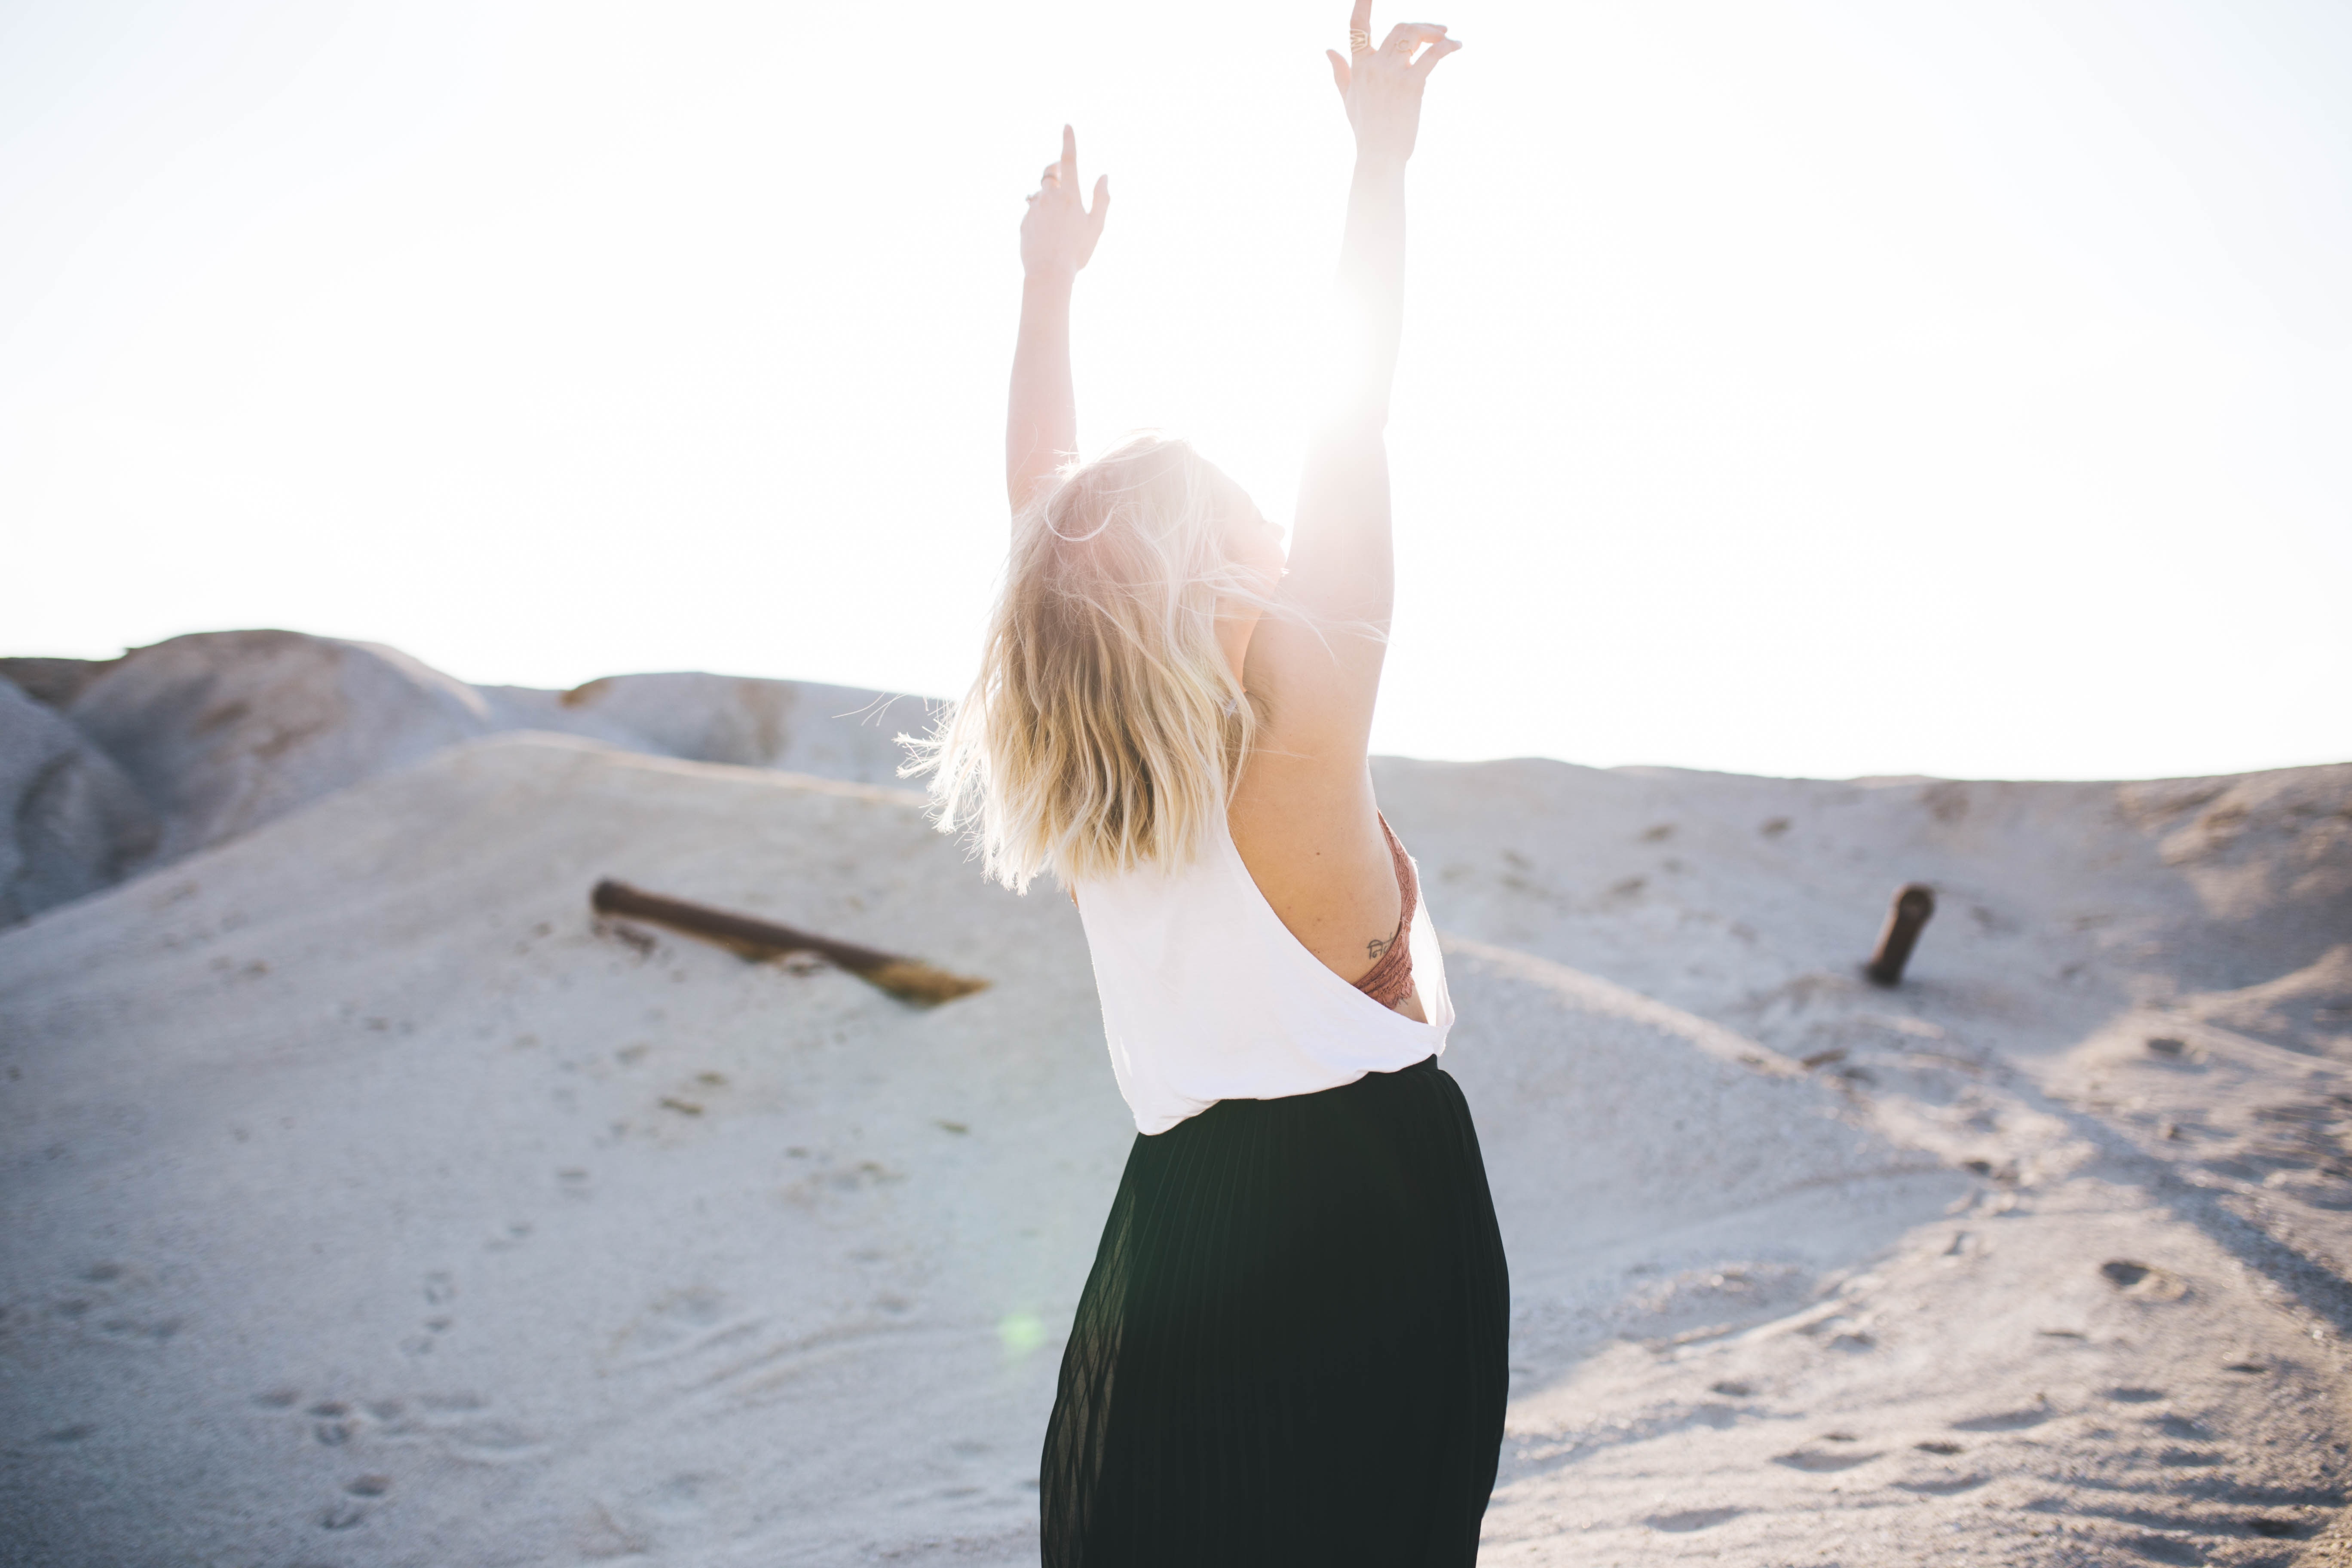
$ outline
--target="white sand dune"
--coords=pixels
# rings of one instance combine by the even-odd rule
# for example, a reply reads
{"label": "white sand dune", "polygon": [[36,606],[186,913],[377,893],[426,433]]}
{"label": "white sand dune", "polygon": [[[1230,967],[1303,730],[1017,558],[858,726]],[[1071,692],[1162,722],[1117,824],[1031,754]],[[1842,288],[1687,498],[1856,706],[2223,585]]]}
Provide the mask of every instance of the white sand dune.
{"label": "white sand dune", "polygon": [[39,910],[79,899],[110,884],[150,856],[159,833],[154,813],[112,760],[67,721],[0,679],[0,928]]}
{"label": "white sand dune", "polygon": [[[774,768],[889,784],[905,756],[893,736],[926,727],[921,700],[812,683],[688,673],[610,677],[565,691],[467,685],[390,647],[282,631],[255,630],[186,635],[104,661],[0,659],[0,925],[95,889],[134,868],[162,865],[257,827],[336,791],[414,763],[445,747],[492,733],[536,730],[574,734],[655,755]],[[84,753],[68,773],[36,773],[66,743]],[[56,710],[29,700],[5,678],[14,670]],[[38,868],[12,880],[12,859]]]}
{"label": "white sand dune", "polygon": [[[578,738],[478,732],[0,934],[0,1563],[1009,1563],[1034,1560],[1034,1475],[1055,1359],[1131,1131],[1103,1058],[1085,950],[1066,900],[990,889],[901,791],[634,754]],[[2325,1552],[2347,1473],[2352,1115],[2352,767],[2159,785],[1826,784],[1531,763],[1381,763],[1383,805],[1423,863],[1465,1015],[1448,1059],[1477,1113],[1515,1273],[1512,1429],[1485,1554],[1493,1563],[2284,1563]],[[751,965],[696,942],[593,921],[586,889],[605,874],[929,959],[993,982],[982,994],[920,1013],[831,969]],[[1931,881],[1944,903],[1899,991],[1855,976],[1895,882]]]}

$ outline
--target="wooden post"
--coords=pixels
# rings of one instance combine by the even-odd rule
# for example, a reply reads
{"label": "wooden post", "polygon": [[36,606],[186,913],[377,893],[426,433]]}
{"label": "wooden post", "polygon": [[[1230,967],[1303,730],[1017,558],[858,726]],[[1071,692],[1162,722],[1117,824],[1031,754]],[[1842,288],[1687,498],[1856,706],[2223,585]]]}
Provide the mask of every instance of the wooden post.
{"label": "wooden post", "polygon": [[1899,984],[1919,935],[1935,911],[1934,890],[1925,884],[1908,883],[1897,889],[1889,914],[1865,973],[1867,979],[1885,987]]}

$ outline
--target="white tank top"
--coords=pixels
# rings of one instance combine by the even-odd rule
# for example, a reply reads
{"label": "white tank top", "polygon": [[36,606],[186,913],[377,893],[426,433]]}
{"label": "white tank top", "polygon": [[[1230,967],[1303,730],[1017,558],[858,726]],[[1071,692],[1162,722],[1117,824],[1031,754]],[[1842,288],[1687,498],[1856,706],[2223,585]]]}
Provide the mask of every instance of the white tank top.
{"label": "white tank top", "polygon": [[1412,971],[1428,1024],[1383,1006],[1314,957],[1286,927],[1256,887],[1220,816],[1194,863],[1170,870],[1148,865],[1109,880],[1084,882],[1075,891],[1089,945],[1114,1072],[1140,1133],[1158,1134],[1223,1099],[1281,1099],[1349,1084],[1369,1073],[1397,1070],[1443,1051],[1454,1016],[1426,899],[1421,899],[1409,932]]}

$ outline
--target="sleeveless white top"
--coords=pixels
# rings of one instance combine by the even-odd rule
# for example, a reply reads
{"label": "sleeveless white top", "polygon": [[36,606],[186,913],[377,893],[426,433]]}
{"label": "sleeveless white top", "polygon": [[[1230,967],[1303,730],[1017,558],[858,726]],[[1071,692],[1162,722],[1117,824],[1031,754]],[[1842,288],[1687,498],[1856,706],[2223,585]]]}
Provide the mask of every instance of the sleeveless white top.
{"label": "sleeveless white top", "polygon": [[1412,971],[1428,1024],[1385,1007],[1314,957],[1283,924],[1252,879],[1220,816],[1194,863],[1171,869],[1147,865],[1111,879],[1081,883],[1075,894],[1088,941],[1114,1072],[1140,1133],[1158,1134],[1223,1099],[1277,1099],[1318,1091],[1442,1055],[1454,1016],[1426,898],[1420,900],[1409,932]]}

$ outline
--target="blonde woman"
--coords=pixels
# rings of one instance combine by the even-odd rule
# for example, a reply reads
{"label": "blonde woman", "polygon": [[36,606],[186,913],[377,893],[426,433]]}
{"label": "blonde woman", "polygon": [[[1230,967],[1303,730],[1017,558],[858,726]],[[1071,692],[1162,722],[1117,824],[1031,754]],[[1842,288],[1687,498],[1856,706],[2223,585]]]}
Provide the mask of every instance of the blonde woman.
{"label": "blonde woman", "polygon": [[1506,1391],[1507,1273],[1475,1135],[1459,1089],[1436,1065],[1453,1019],[1438,946],[1412,864],[1376,809],[1366,752],[1392,597],[1390,506],[1382,434],[1402,317],[1405,173],[1429,72],[1458,46],[1440,26],[1402,24],[1373,47],[1368,0],[1357,0],[1347,56],[1329,58],[1358,148],[1339,269],[1362,369],[1307,461],[1290,550],[1242,489],[1181,440],[1140,436],[1080,465],[1066,335],[1073,283],[1103,231],[1108,182],[1083,202],[1070,131],[1021,225],[1024,289],[1007,433],[1013,549],[978,679],[928,758],[944,829],[976,831],[988,872],[1018,889],[1049,873],[1075,897],[1093,955],[1112,1064],[1139,1130],[1066,1351],[1040,1477],[1047,1568],[1469,1564],[1495,1478]]}

